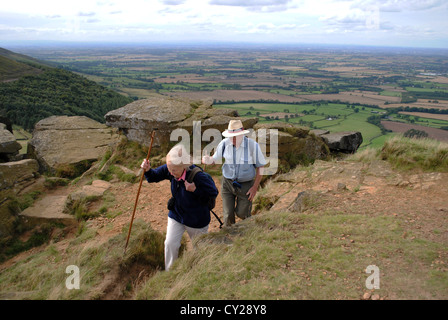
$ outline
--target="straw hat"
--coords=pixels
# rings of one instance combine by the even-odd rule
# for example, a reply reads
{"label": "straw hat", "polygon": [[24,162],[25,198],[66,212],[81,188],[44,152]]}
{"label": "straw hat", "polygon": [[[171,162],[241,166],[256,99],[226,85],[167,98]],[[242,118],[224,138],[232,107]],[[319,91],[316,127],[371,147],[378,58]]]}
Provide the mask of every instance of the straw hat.
{"label": "straw hat", "polygon": [[221,133],[225,137],[233,137],[250,133],[250,131],[246,130],[244,130],[241,120],[230,120],[228,127],[228,129]]}

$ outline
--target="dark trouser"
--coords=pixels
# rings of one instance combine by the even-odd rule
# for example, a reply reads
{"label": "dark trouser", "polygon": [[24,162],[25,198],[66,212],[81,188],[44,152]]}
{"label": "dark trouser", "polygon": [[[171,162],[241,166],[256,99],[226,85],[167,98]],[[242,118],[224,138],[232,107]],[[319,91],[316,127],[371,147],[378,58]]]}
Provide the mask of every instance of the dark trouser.
{"label": "dark trouser", "polygon": [[223,210],[224,226],[229,226],[235,223],[235,213],[240,219],[245,219],[251,216],[252,202],[248,200],[248,195],[246,195],[248,191],[254,184],[254,180],[246,182],[241,182],[241,188],[236,187],[232,184],[232,180],[223,178],[221,191],[223,202]]}

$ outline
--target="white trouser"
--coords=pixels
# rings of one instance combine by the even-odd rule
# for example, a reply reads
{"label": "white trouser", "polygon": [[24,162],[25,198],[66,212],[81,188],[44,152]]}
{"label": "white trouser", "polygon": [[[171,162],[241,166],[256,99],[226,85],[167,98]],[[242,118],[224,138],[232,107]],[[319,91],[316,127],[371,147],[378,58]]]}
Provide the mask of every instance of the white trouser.
{"label": "white trouser", "polygon": [[168,272],[172,264],[178,257],[179,251],[181,244],[181,240],[184,233],[186,230],[191,240],[198,235],[207,234],[209,225],[202,228],[192,228],[178,222],[172,218],[168,217],[167,232],[165,242],[165,270]]}

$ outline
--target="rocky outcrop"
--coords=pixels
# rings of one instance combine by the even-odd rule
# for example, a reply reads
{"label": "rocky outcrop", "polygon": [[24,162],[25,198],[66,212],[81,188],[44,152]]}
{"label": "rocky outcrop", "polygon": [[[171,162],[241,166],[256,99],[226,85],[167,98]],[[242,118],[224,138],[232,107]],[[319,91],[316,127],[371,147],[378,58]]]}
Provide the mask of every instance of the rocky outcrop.
{"label": "rocky outcrop", "polygon": [[15,212],[17,205],[12,199],[25,188],[34,182],[38,174],[38,165],[36,160],[29,159],[25,160],[4,163],[0,163],[0,241],[5,238],[9,237],[14,233],[14,229],[16,225],[17,215],[16,217]]}
{"label": "rocky outcrop", "polygon": [[142,100],[138,100],[118,109],[109,112],[105,115],[106,125],[120,129],[126,136],[129,140],[138,142],[144,145],[149,145],[150,141],[151,131],[154,130],[158,132],[155,136],[154,146],[160,146],[168,141],[172,129],[172,125],[182,121],[189,115],[192,109],[189,103],[183,101],[159,97]]}
{"label": "rocky outcrop", "polygon": [[0,160],[5,161],[5,162],[15,160],[14,158],[22,147],[16,140],[12,132],[11,132],[7,129],[7,125],[0,123]]}
{"label": "rocky outcrop", "polygon": [[94,180],[91,185],[87,185],[83,186],[80,190],[75,191],[69,195],[67,201],[70,202],[78,201],[86,198],[93,197],[102,197],[105,191],[106,191],[112,187],[111,183],[101,180]]}
{"label": "rocky outcrop", "polygon": [[27,208],[19,214],[20,217],[25,225],[34,226],[39,225],[46,222],[56,222],[61,223],[65,225],[76,225],[77,222],[74,216],[69,214],[64,213],[64,210],[67,199],[67,195],[48,195],[42,198],[35,202],[32,206]]}
{"label": "rocky outcrop", "polygon": [[329,150],[325,143],[318,137],[309,134],[309,129],[287,123],[279,122],[275,123],[270,123],[256,124],[253,128],[257,133],[259,145],[265,149],[267,153],[271,152],[270,146],[272,135],[267,131],[258,129],[274,129],[278,130],[278,155],[279,159],[291,165],[312,161],[316,159],[325,159],[329,154]]}
{"label": "rocky outcrop", "polygon": [[33,182],[37,175],[39,167],[37,161],[33,159],[27,159],[23,160],[13,162],[0,163],[0,194],[2,195],[6,192],[10,190],[15,194]]}
{"label": "rocky outcrop", "polygon": [[89,168],[92,163],[102,157],[107,150],[118,143],[120,138],[115,130],[89,118],[81,116],[67,117],[69,116],[53,116],[42,120],[37,123],[31,140],[28,149],[28,157],[38,160],[41,171],[47,171],[61,176],[74,177],[82,173]]}
{"label": "rocky outcrop", "polygon": [[[150,145],[150,137],[152,130],[156,131],[155,137],[153,145],[157,147],[167,147],[170,142],[170,136],[173,130],[179,128],[183,128],[192,134],[194,121],[201,121],[201,132],[211,128],[223,131],[226,129],[230,120],[238,117],[238,113],[234,110],[222,109],[214,109],[212,106],[212,100],[194,101],[172,98],[164,96],[156,96],[143,100],[138,100],[123,107],[109,112],[105,116],[107,125],[118,129],[124,133],[129,140],[137,142],[144,145]],[[241,118],[245,127],[250,129],[259,119],[255,117],[253,118]]]}
{"label": "rocky outcrop", "polygon": [[335,152],[350,153],[354,153],[359,147],[363,141],[362,134],[359,132],[338,132],[334,133],[323,134],[319,136],[325,141],[328,146],[330,150]]}

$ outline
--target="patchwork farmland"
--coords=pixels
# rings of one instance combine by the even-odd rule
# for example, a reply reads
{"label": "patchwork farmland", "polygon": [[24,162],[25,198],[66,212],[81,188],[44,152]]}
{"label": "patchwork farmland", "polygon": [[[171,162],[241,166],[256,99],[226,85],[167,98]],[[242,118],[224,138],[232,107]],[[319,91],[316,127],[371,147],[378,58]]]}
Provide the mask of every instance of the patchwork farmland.
{"label": "patchwork farmland", "polygon": [[421,126],[429,131],[433,128],[448,132],[448,51],[440,49],[413,49],[354,47],[263,47],[259,46],[209,47],[205,46],[177,47],[162,46],[118,47],[105,47],[35,48],[22,49],[23,53],[48,61],[75,72],[134,99],[141,99],[156,94],[161,94],[194,100],[213,98],[215,107],[236,108],[241,116],[258,116],[260,121],[285,121],[305,126],[333,131],[360,130],[365,138],[362,147],[382,145],[385,138],[393,132],[401,132],[404,124]]}

